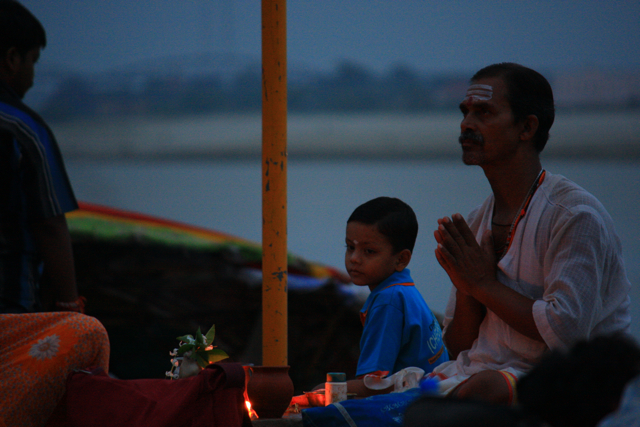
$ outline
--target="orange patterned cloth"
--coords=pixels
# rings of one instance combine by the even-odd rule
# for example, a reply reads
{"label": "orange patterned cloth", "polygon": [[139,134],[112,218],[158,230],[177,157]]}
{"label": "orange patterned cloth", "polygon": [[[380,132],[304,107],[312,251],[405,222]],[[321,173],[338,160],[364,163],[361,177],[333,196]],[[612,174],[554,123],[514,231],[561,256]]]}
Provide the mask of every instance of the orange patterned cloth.
{"label": "orange patterned cloth", "polygon": [[65,392],[67,376],[74,370],[100,366],[108,373],[108,367],[110,347],[107,333],[104,327],[97,319],[79,313],[69,312],[55,312],[51,313],[0,314],[0,427],[11,426],[44,426]]}

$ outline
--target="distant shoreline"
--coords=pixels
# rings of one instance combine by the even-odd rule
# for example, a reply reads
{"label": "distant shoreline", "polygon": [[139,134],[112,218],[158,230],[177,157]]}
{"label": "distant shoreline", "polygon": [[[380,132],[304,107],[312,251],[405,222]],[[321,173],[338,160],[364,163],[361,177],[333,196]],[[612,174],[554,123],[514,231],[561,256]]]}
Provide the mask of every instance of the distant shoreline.
{"label": "distant shoreline", "polygon": [[[157,160],[183,160],[248,159],[261,158],[261,114],[245,115],[216,115],[170,118],[144,118],[53,124],[53,128],[65,158],[95,160],[138,159]],[[369,114],[290,114],[288,118],[288,153],[290,158],[322,160],[349,159],[387,159],[422,160],[460,157],[458,142],[460,113],[402,114],[377,113]],[[635,161],[640,158],[640,111],[618,112],[558,113],[551,131],[551,139],[543,154],[545,158],[585,158]]]}

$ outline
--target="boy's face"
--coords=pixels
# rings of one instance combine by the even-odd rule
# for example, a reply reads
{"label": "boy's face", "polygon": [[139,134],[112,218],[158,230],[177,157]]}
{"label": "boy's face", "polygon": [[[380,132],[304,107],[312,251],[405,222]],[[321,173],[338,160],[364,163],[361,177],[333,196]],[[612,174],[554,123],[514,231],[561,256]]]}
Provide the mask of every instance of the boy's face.
{"label": "boy's face", "polygon": [[378,231],[377,225],[369,225],[353,221],[347,224],[346,235],[345,267],[353,283],[359,286],[368,286],[372,291],[380,283],[396,271],[402,271],[406,265],[400,261],[401,252],[395,254],[392,245],[385,236]]}

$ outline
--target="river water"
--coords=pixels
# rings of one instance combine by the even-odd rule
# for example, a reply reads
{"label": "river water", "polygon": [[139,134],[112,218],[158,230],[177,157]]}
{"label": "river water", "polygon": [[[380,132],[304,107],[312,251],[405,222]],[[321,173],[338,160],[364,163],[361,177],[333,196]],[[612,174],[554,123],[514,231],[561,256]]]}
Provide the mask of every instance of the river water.
{"label": "river water", "polygon": [[[437,218],[457,212],[465,215],[484,200],[490,190],[480,168],[464,166],[459,159],[429,160],[305,160],[290,157],[288,163],[288,250],[307,259],[343,269],[345,223],[354,208],[372,198],[384,195],[398,197],[412,206],[418,216],[420,230],[410,268],[419,289],[432,309],[440,312],[444,310],[451,283],[433,256],[435,245],[433,237]],[[89,160],[70,159],[65,163],[79,200],[157,216],[217,230],[260,242],[261,238],[261,166],[259,160],[181,160],[177,161]],[[578,183],[599,198],[613,218],[622,242],[629,278],[632,284],[633,314],[632,334],[640,341],[640,310],[638,285],[640,281],[640,160],[614,161],[554,159],[545,161],[543,157],[543,166],[552,173],[562,174]]]}

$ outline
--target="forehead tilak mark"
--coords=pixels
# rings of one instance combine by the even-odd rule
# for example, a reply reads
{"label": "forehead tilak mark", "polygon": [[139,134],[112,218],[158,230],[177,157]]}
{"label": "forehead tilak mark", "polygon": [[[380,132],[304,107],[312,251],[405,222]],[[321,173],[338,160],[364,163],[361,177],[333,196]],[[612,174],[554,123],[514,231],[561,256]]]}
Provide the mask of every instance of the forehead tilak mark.
{"label": "forehead tilak mark", "polygon": [[465,97],[462,103],[468,104],[473,101],[487,101],[492,99],[493,91],[493,87],[489,85],[478,84],[474,84],[469,86]]}

